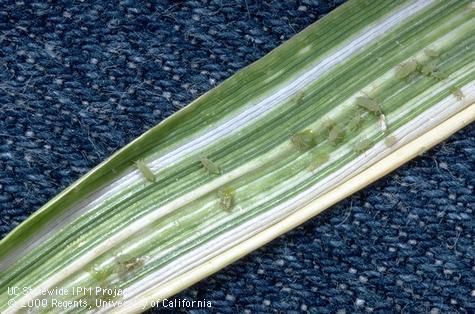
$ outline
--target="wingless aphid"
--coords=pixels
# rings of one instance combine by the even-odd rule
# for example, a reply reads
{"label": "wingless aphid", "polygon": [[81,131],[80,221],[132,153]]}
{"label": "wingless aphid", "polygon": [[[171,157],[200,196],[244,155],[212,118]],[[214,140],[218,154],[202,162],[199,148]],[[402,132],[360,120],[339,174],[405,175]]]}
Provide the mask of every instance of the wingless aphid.
{"label": "wingless aphid", "polygon": [[331,145],[335,145],[339,143],[343,140],[344,136],[344,132],[343,128],[337,125],[333,126],[329,133],[329,141]]}
{"label": "wingless aphid", "polygon": [[348,131],[353,132],[355,131],[362,125],[363,121],[363,112],[360,111],[362,110],[358,110],[354,116],[349,122],[347,126]]}
{"label": "wingless aphid", "polygon": [[432,58],[438,58],[440,56],[440,52],[436,50],[431,48],[428,48],[424,50],[424,54],[429,57]]}
{"label": "wingless aphid", "polygon": [[122,256],[118,258],[118,273],[119,277],[124,278],[126,278],[130,276],[131,272],[143,266],[144,262],[141,258],[135,257],[126,256],[126,257]]}
{"label": "wingless aphid", "polygon": [[201,163],[204,168],[211,174],[220,174],[221,172],[220,168],[214,163],[206,157],[201,157],[200,160]]}
{"label": "wingless aphid", "polygon": [[436,70],[432,72],[431,76],[437,80],[441,81],[446,79],[450,76],[447,73],[439,70]]}
{"label": "wingless aphid", "polygon": [[461,100],[465,97],[461,89],[456,86],[453,86],[451,89],[452,94],[459,100]]}
{"label": "wingless aphid", "polygon": [[305,129],[305,130],[295,134],[291,137],[291,143],[300,151],[304,151],[309,149],[315,146],[315,135],[313,131],[309,129]]}
{"label": "wingless aphid", "polygon": [[434,61],[430,61],[426,63],[420,65],[419,70],[420,73],[427,76],[431,76],[434,71],[436,71],[436,65]]}
{"label": "wingless aphid", "polygon": [[226,211],[231,211],[234,206],[235,200],[235,190],[231,187],[222,187],[218,192],[219,198],[220,196],[220,202],[219,200],[220,207]]}
{"label": "wingless aphid", "polygon": [[399,65],[396,71],[396,75],[399,79],[403,79],[408,77],[416,71],[418,67],[418,64],[416,60],[412,60],[408,61]]}
{"label": "wingless aphid", "polygon": [[353,150],[358,154],[360,154],[364,152],[373,146],[375,144],[369,139],[365,139],[361,140],[353,146]]}
{"label": "wingless aphid", "polygon": [[382,109],[380,105],[376,100],[371,98],[368,96],[361,96],[356,98],[356,105],[363,108],[372,113],[378,114],[382,114]]}
{"label": "wingless aphid", "polygon": [[142,159],[140,159],[135,162],[135,165],[138,169],[142,175],[146,180],[150,182],[154,182],[156,178],[152,171],[150,169]]}

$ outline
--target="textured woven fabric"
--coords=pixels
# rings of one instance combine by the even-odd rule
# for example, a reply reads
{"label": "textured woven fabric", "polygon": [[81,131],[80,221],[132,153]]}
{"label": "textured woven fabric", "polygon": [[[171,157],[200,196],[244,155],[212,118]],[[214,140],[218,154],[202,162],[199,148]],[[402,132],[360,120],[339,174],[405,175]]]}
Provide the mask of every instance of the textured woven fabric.
{"label": "textured woven fabric", "polygon": [[[341,1],[227,1],[223,0],[142,2],[136,1],[0,1],[0,237],[4,235],[49,199],[118,149],[239,69],[255,60],[338,5]],[[178,299],[211,300],[214,312],[310,312],[315,313],[390,312],[475,312],[475,251],[474,244],[475,126],[470,126],[447,141],[361,192],[338,204],[316,218],[178,295]],[[191,311],[180,307],[174,311]],[[197,313],[210,311],[193,309]]]}

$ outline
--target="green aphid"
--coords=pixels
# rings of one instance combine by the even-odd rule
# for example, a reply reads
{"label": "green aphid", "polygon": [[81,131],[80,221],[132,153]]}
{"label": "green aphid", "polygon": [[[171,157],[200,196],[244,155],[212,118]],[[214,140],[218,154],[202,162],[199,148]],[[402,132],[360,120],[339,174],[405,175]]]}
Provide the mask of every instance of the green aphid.
{"label": "green aphid", "polygon": [[219,200],[220,207],[226,211],[231,211],[235,204],[235,190],[231,187],[222,187],[218,192],[219,198],[220,196],[220,202]]}
{"label": "green aphid", "polygon": [[390,147],[394,146],[397,142],[398,141],[396,137],[393,135],[391,135],[387,137],[384,142],[386,146]]}
{"label": "green aphid", "polygon": [[135,162],[135,165],[138,169],[142,175],[146,180],[150,182],[154,182],[156,179],[155,175],[153,173],[150,169],[142,159],[140,159]]}
{"label": "green aphid", "polygon": [[127,278],[130,277],[132,272],[142,267],[143,267],[144,263],[143,259],[136,257],[124,256],[120,256],[118,259],[118,273],[119,277],[123,278]]}
{"label": "green aphid", "polygon": [[433,58],[438,58],[440,56],[440,52],[436,50],[431,48],[428,48],[424,50],[424,54],[428,57]]}
{"label": "green aphid", "polygon": [[93,285],[88,287],[89,289],[84,290],[80,297],[85,302],[92,308],[96,308],[99,300],[104,302],[111,301],[118,298],[119,295],[110,294],[106,293],[98,293],[96,289],[101,289],[101,291],[106,291],[108,288],[110,292],[118,289],[111,283],[115,275],[114,272],[115,272],[114,268],[100,269],[99,271],[96,267],[92,267],[92,269],[88,271],[95,282]]}
{"label": "green aphid", "polygon": [[360,154],[366,151],[374,145],[373,141],[369,139],[364,139],[362,140],[361,140],[353,146],[353,151],[357,153],[358,154]]}
{"label": "green aphid", "polygon": [[454,86],[450,89],[452,93],[458,100],[462,100],[465,96],[460,88],[456,86]]}
{"label": "green aphid", "polygon": [[434,71],[436,71],[436,66],[435,62],[426,62],[428,63],[421,64],[419,70],[420,73],[427,76],[431,76]]}
{"label": "green aphid", "polygon": [[372,113],[381,114],[382,110],[381,105],[376,100],[371,98],[367,96],[361,96],[356,98],[356,105],[363,108]]}
{"label": "green aphid", "polygon": [[399,79],[403,79],[408,77],[416,71],[418,67],[418,62],[414,60],[411,60],[401,64],[397,67],[396,74],[396,75]]}
{"label": "green aphid", "polygon": [[335,145],[339,143],[343,140],[344,136],[344,130],[340,126],[336,125],[332,127],[329,133],[328,138],[331,145]]}
{"label": "green aphid", "polygon": [[202,157],[201,156],[200,161],[202,165],[209,173],[210,174],[220,174],[221,172],[220,168],[214,163],[206,157]]}
{"label": "green aphid", "polygon": [[305,130],[295,134],[291,137],[291,143],[300,151],[305,151],[311,148],[316,145],[316,140],[315,135],[313,131],[309,129],[305,129]]}
{"label": "green aphid", "polygon": [[360,112],[358,112],[349,122],[347,127],[350,132],[354,132],[355,131],[363,124],[363,120],[362,113]]}
{"label": "green aphid", "polygon": [[432,72],[431,76],[436,79],[440,81],[447,79],[449,76],[448,74],[442,71],[437,70],[437,71]]}
{"label": "green aphid", "polygon": [[313,159],[308,168],[309,168],[310,171],[312,171],[326,163],[329,159],[329,154],[325,152],[321,152],[323,153],[320,153]]}

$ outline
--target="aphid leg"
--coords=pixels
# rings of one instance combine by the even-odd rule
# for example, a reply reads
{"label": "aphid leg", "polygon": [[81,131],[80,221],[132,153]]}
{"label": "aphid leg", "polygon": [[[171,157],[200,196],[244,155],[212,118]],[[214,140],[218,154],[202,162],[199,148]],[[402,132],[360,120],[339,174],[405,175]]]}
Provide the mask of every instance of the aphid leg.
{"label": "aphid leg", "polygon": [[221,172],[220,168],[213,162],[206,157],[201,157],[200,160],[201,165],[210,173],[208,174],[220,174]]}

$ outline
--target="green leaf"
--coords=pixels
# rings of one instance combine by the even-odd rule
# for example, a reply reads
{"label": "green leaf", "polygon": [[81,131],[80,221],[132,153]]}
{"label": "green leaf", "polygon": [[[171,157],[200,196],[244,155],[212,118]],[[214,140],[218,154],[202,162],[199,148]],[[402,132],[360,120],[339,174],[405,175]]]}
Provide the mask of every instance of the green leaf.
{"label": "green leaf", "polygon": [[[41,291],[54,288],[97,287],[100,291],[59,297],[64,301],[86,300],[95,309],[97,302],[116,301],[127,302],[122,311],[139,311],[138,305],[149,299],[154,292],[255,235],[278,224],[310,203],[467,107],[475,101],[475,26],[474,11],[470,1],[388,1],[351,0],[256,62],[240,71],[119,151],[47,203],[0,242],[0,311],[9,313],[33,299],[49,299]],[[8,307],[7,286],[35,288],[31,294],[23,290],[12,307]],[[110,295],[98,293],[107,289],[124,292]]]}

